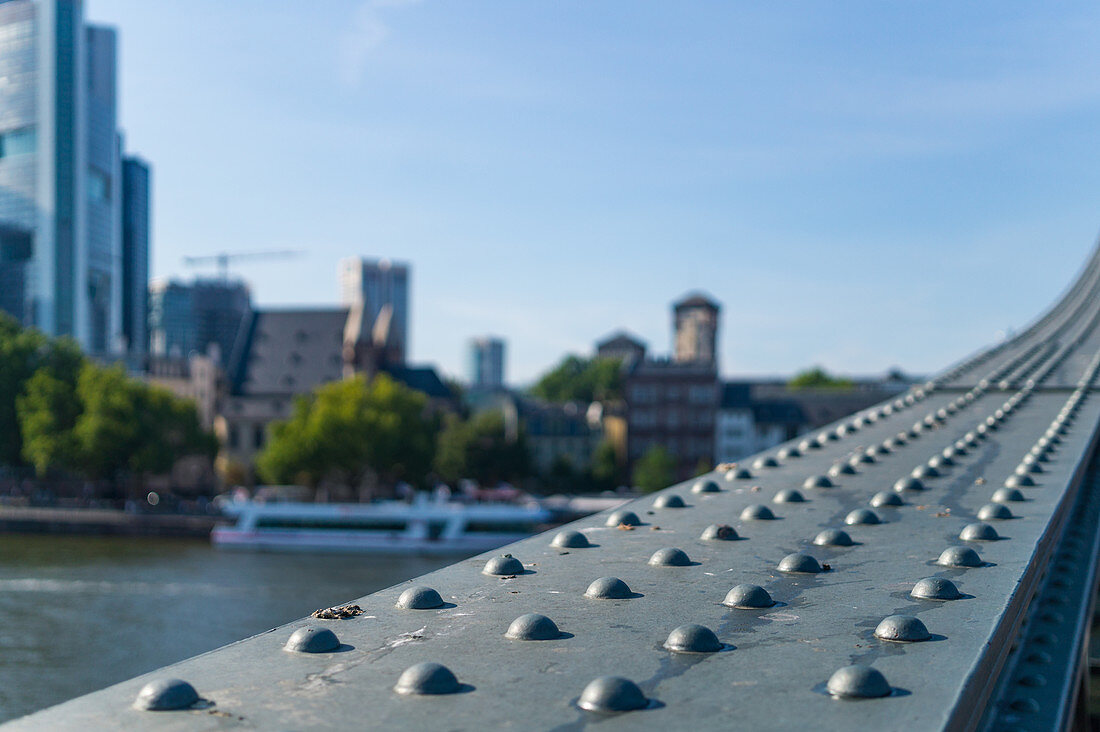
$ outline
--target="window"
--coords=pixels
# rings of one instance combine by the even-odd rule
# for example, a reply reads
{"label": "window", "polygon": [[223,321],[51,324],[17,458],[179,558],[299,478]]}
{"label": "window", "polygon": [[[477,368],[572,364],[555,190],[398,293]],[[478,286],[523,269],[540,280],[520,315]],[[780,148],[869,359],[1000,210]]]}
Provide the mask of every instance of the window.
{"label": "window", "polygon": [[711,386],[706,386],[698,385],[689,387],[688,396],[688,401],[694,404],[705,404],[709,403],[713,400],[714,390]]}
{"label": "window", "polygon": [[36,129],[32,126],[13,130],[0,134],[0,158],[5,158],[34,153],[36,146]]}
{"label": "window", "polygon": [[265,438],[265,431],[263,425],[255,425],[253,429],[253,445],[255,449],[263,449]]}
{"label": "window", "polygon": [[99,171],[94,168],[90,168],[87,177],[88,197],[90,201],[97,202],[108,202],[111,198],[111,180],[107,175]]}

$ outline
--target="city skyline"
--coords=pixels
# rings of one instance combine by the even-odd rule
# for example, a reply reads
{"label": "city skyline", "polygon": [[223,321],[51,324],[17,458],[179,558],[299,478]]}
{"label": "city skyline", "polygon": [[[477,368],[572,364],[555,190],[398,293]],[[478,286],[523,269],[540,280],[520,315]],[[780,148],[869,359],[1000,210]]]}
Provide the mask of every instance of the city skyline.
{"label": "city skyline", "polygon": [[[348,255],[408,261],[417,274],[411,296],[413,357],[461,375],[466,338],[489,331],[508,338],[511,381],[526,383],[568,351],[590,353],[594,341],[622,327],[671,352],[665,307],[686,291],[707,290],[724,304],[720,360],[724,373],[789,373],[818,362],[840,372],[930,371],[1025,321],[1054,299],[1096,237],[1093,197],[1100,173],[1091,139],[1100,104],[1091,39],[1100,27],[1100,11],[1082,2],[1047,9],[1012,2],[995,14],[937,2],[917,9],[862,4],[843,16],[824,8],[645,7],[624,27],[621,6],[342,2],[315,8],[165,2],[154,8],[121,0],[90,0],[87,18],[119,26],[122,116],[134,145],[158,165],[154,275],[180,276],[183,254],[284,247],[309,249],[299,261],[241,268],[260,305],[332,303],[335,263]],[[298,39],[291,58],[284,53],[286,37]],[[959,264],[950,271],[936,265],[950,256]]]}

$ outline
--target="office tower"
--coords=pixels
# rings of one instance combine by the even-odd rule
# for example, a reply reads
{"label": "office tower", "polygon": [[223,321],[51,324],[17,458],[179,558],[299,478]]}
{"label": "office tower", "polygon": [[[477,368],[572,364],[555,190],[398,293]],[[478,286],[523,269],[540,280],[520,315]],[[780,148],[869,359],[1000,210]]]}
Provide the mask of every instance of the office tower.
{"label": "office tower", "polygon": [[674,356],[675,361],[685,363],[716,364],[716,342],[718,323],[719,305],[701,295],[694,294],[674,304],[673,309],[675,351]]}
{"label": "office tower", "polygon": [[146,353],[149,347],[148,330],[148,297],[150,234],[150,167],[138,157],[125,157],[122,163],[122,331],[130,354],[139,355]]}
{"label": "office tower", "polygon": [[249,289],[243,282],[235,281],[199,279],[189,284],[176,281],[154,281],[149,288],[149,320],[150,350],[155,356],[186,357],[193,352],[208,353],[211,344],[217,344],[219,365],[226,367],[237,339],[252,312]]}
{"label": "office tower", "polygon": [[399,364],[407,360],[409,345],[409,268],[407,264],[391,262],[387,260],[370,260],[362,258],[347,258],[340,262],[338,275],[341,295],[341,304],[350,307],[358,303],[362,304],[365,318],[372,328],[381,315],[390,332],[388,339],[395,347]]}
{"label": "office tower", "polygon": [[504,364],[505,344],[503,340],[495,337],[482,337],[469,340],[468,348],[468,377],[471,388],[476,389],[490,390],[503,388],[504,382]]}
{"label": "office tower", "polygon": [[81,0],[5,0],[0,6],[0,121],[0,306],[26,325],[36,327],[51,335],[71,335],[91,353],[118,353],[122,342],[121,146],[116,113],[116,35],[114,29],[85,25]]}

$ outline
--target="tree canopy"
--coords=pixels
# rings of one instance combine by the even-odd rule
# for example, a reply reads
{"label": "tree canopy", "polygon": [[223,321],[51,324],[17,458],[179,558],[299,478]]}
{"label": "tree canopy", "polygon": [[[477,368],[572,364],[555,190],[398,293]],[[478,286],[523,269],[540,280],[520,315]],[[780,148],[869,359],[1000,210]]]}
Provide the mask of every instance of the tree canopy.
{"label": "tree canopy", "polygon": [[655,445],[648,449],[635,464],[633,472],[633,484],[644,492],[650,492],[666,488],[674,482],[676,463],[671,454],[663,446]]}
{"label": "tree canopy", "polygon": [[484,485],[494,485],[503,481],[516,482],[530,475],[531,467],[527,448],[521,433],[510,439],[507,433],[504,417],[500,412],[484,412],[464,421],[455,416],[448,417],[438,439],[435,463],[436,472],[445,480],[456,481],[462,478],[471,478]]}
{"label": "tree canopy", "polygon": [[788,389],[835,389],[840,390],[852,388],[854,384],[851,379],[833,376],[820,366],[816,366],[797,373],[788,383]]}
{"label": "tree canopy", "polygon": [[585,402],[617,400],[622,398],[623,378],[620,359],[608,358],[585,358],[574,355],[569,355],[542,376],[530,390],[532,395],[549,402],[560,403],[575,401]]}

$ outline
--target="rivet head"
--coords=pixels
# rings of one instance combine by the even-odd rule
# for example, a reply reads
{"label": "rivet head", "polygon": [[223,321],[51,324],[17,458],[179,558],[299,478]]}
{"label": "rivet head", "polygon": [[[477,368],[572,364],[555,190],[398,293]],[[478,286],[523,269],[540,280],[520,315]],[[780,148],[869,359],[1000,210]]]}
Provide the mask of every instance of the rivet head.
{"label": "rivet head", "polygon": [[444,603],[440,595],[435,589],[424,586],[414,586],[403,591],[397,600],[396,607],[404,609],[433,609],[442,607]]}
{"label": "rivet head", "polygon": [[930,577],[918,581],[913,588],[910,595],[915,598],[921,599],[947,601],[961,598],[961,594],[954,583],[947,579],[936,577]]}
{"label": "rivet head", "polygon": [[1032,698],[1020,698],[1011,702],[1009,706],[1016,712],[1027,713],[1035,713],[1039,712],[1041,708],[1038,702]]}
{"label": "rivet head", "polygon": [[908,432],[900,432],[893,438],[895,443],[899,445],[903,445],[907,444],[910,438]]}
{"label": "rivet head", "polygon": [[881,520],[875,512],[869,509],[864,508],[851,511],[845,518],[846,525],[876,525],[881,523]]}
{"label": "rivet head", "polygon": [[954,465],[954,460],[942,455],[936,455],[929,459],[928,464],[931,467],[938,469]]}
{"label": "rivet head", "polygon": [[835,485],[829,477],[822,475],[808,477],[803,484],[803,488],[809,489],[824,488],[830,488]]}
{"label": "rivet head", "polygon": [[1035,688],[1041,687],[1046,685],[1046,678],[1040,674],[1029,674],[1021,677],[1018,681],[1019,684],[1026,687]]}
{"label": "rivet head", "polygon": [[713,541],[714,540],[735,540],[739,538],[737,532],[729,525],[711,524],[703,531],[700,537],[703,540]]}
{"label": "rivet head", "polygon": [[874,454],[867,451],[853,456],[848,461],[849,465],[854,468],[862,464],[872,464],[876,462]]}
{"label": "rivet head", "polygon": [[903,505],[903,502],[896,492],[889,492],[883,491],[875,494],[869,503],[874,507],[895,507]]}
{"label": "rivet head", "polygon": [[896,492],[913,491],[921,491],[925,489],[923,483],[916,477],[909,476],[896,481],[893,487]]}
{"label": "rivet head", "polygon": [[977,514],[977,518],[982,521],[1011,519],[1013,516],[1010,510],[1005,506],[999,503],[984,504],[979,510]]}
{"label": "rivet head", "polygon": [[723,601],[723,605],[734,608],[743,609],[759,609],[772,607],[775,603],[769,593],[762,587],[751,584],[740,584],[733,587],[726,595]]}
{"label": "rivet head", "polygon": [[777,455],[780,460],[784,460],[801,457],[801,451],[795,447],[786,447],[780,449],[777,453]]}
{"label": "rivet head", "polygon": [[303,653],[327,653],[339,648],[340,643],[333,631],[327,628],[309,627],[301,627],[293,633],[284,646],[285,650]]}
{"label": "rivet head", "polygon": [[612,712],[623,712],[642,709],[648,705],[648,701],[638,686],[633,682],[625,678],[613,676],[603,676],[593,680],[585,687],[577,703],[579,707],[587,711],[607,713]]}
{"label": "rivet head", "polygon": [[686,553],[680,549],[671,547],[660,549],[652,554],[647,563],[653,566],[673,566],[677,567],[690,566],[691,561]]}
{"label": "rivet head", "polygon": [[1018,475],[1037,474],[1043,472],[1042,466],[1033,455],[1028,455],[1020,465],[1018,465],[1014,472]]}
{"label": "rivet head", "polygon": [[806,573],[811,574],[823,572],[822,565],[812,556],[802,553],[792,553],[783,558],[779,563],[777,567],[779,571],[791,573]]}
{"label": "rivet head", "polygon": [[768,506],[761,504],[753,504],[743,509],[740,515],[741,521],[766,520],[773,520],[777,517]]}
{"label": "rivet head", "polygon": [[720,492],[720,487],[714,480],[698,480],[692,487],[692,492],[699,494],[706,493],[713,493]]}
{"label": "rivet head", "polygon": [[934,466],[926,464],[917,467],[911,472],[911,476],[918,479],[923,479],[939,477],[941,473]]}
{"label": "rivet head", "polygon": [[776,503],[802,503],[806,500],[802,494],[798,491],[793,489],[785,489],[778,492],[772,500]]}
{"label": "rivet head", "polygon": [[696,624],[687,624],[676,628],[669,635],[664,644],[665,648],[671,651],[681,653],[712,653],[722,650],[722,645],[713,631],[704,626]]}
{"label": "rivet head", "polygon": [[748,480],[753,478],[752,473],[747,468],[739,467],[726,472],[726,480]]}
{"label": "rivet head", "polygon": [[839,463],[841,464],[836,464],[830,467],[827,472],[830,477],[839,477],[843,475],[852,475],[856,473],[856,469],[847,463]]}
{"label": "rivet head", "polygon": [[434,695],[455,693],[460,690],[460,685],[453,672],[441,664],[430,662],[423,662],[410,667],[401,674],[394,689],[397,693],[405,695]]}
{"label": "rivet head", "polygon": [[1005,481],[1005,486],[1012,488],[1023,487],[1032,487],[1036,485],[1035,481],[1028,475],[1022,475],[1014,474]]}
{"label": "rivet head", "polygon": [[1015,488],[1002,488],[995,491],[990,499],[996,503],[1021,502],[1025,500],[1023,493],[1019,490]]}
{"label": "rivet head", "polygon": [[561,634],[556,624],[549,618],[543,615],[534,613],[529,613],[517,617],[509,626],[504,636],[510,639],[526,641],[535,641],[554,640],[560,638]]}
{"label": "rivet head", "polygon": [[624,581],[615,577],[602,577],[593,581],[588,587],[584,595],[593,599],[628,599],[633,597],[633,593]]}
{"label": "rivet head", "polygon": [[167,678],[152,681],[146,684],[140,691],[133,705],[135,708],[148,711],[165,711],[185,709],[191,707],[199,701],[199,697],[193,686],[187,682],[176,678]]}
{"label": "rivet head", "polygon": [[976,522],[966,525],[960,533],[959,538],[964,541],[994,541],[1000,538],[993,526],[987,523],[981,522]]}
{"label": "rivet head", "polygon": [[494,557],[489,560],[482,571],[484,574],[496,576],[509,576],[522,574],[524,571],[522,563],[517,559],[509,554]]}
{"label": "rivet head", "polygon": [[656,499],[653,504],[653,508],[684,508],[686,504],[680,496],[675,494],[663,494]]}
{"label": "rivet head", "polygon": [[575,530],[564,530],[555,535],[551,543],[552,546],[560,548],[588,548],[592,546],[585,534]]}
{"label": "rivet head", "polygon": [[806,439],[799,443],[799,449],[804,453],[816,449],[820,449],[820,445],[816,443],[816,441],[810,439]]}
{"label": "rivet head", "polygon": [[641,524],[640,518],[634,512],[627,510],[618,510],[609,515],[605,523],[606,526],[612,527],[616,527],[620,525],[637,526]]}
{"label": "rivet head", "polygon": [[853,545],[853,541],[848,533],[842,530],[836,529],[826,529],[817,534],[813,540],[813,544],[820,546],[838,546],[847,547]]}
{"label": "rivet head", "polygon": [[881,672],[871,667],[863,665],[849,665],[838,670],[832,674],[826,685],[827,690],[832,696],[840,698],[878,698],[887,696],[891,694],[891,687]]}
{"label": "rivet head", "polygon": [[758,470],[778,467],[779,464],[774,457],[767,456],[756,459],[753,463],[753,468]]}
{"label": "rivet head", "polygon": [[977,552],[972,547],[958,546],[953,546],[947,548],[941,553],[936,562],[939,566],[975,568],[983,566],[983,562]]}
{"label": "rivet head", "polygon": [[916,617],[905,615],[892,615],[885,618],[879,623],[874,632],[875,637],[884,640],[902,642],[917,642],[929,640],[931,636],[923,622]]}

